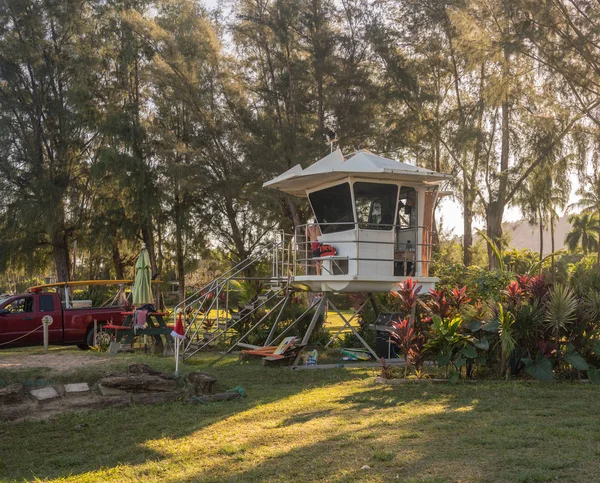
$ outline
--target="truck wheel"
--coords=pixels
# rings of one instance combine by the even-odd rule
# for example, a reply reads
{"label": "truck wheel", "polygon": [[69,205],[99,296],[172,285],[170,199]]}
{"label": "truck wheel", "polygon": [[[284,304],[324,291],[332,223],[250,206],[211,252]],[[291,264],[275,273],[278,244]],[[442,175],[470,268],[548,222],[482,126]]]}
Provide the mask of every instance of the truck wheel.
{"label": "truck wheel", "polygon": [[[90,327],[87,332],[86,334],[85,341],[84,343],[77,344],[77,347],[82,350],[89,350],[94,344],[94,332],[93,327]],[[98,324],[98,328],[102,327]]]}

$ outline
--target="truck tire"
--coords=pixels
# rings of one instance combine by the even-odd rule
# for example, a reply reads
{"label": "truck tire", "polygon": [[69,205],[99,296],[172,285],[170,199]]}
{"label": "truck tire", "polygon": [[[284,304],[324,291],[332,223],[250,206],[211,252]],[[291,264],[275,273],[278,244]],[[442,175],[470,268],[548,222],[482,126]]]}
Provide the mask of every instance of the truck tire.
{"label": "truck tire", "polygon": [[[94,331],[93,326],[91,326],[86,333],[85,342],[78,344],[77,345],[78,348],[82,350],[89,350],[94,344]],[[100,329],[101,328],[103,324],[99,323],[98,325],[98,329]]]}

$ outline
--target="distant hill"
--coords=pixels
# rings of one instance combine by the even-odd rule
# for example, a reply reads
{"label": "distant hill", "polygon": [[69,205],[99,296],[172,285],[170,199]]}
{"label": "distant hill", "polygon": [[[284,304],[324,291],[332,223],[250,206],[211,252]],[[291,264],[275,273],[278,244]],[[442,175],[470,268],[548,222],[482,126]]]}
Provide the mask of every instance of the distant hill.
{"label": "distant hill", "polygon": [[[503,231],[509,234],[510,242],[510,246],[519,249],[529,249],[538,253],[540,248],[539,233],[539,225],[531,225],[522,219],[520,221],[503,224]],[[555,227],[555,250],[565,248],[564,240],[571,227],[568,221],[568,215],[563,215],[558,221]],[[549,230],[545,230],[543,236],[544,254],[549,254],[551,251],[551,235]]]}

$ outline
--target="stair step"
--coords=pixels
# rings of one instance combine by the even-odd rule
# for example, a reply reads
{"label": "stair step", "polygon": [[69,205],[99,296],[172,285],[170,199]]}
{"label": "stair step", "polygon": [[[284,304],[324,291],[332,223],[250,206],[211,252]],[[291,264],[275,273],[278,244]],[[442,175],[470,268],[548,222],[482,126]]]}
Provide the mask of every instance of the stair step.
{"label": "stair step", "polygon": [[222,330],[227,330],[227,323],[225,322],[223,323],[218,323],[217,325],[217,329]]}
{"label": "stair step", "polygon": [[253,304],[248,304],[250,305],[245,305],[244,308],[246,310],[254,310],[254,308],[255,308]]}
{"label": "stair step", "polygon": [[256,298],[260,301],[265,301],[269,298],[268,295],[264,294],[265,295],[260,295]]}
{"label": "stair step", "polygon": [[240,320],[241,316],[239,313],[236,313],[232,314],[232,320]]}

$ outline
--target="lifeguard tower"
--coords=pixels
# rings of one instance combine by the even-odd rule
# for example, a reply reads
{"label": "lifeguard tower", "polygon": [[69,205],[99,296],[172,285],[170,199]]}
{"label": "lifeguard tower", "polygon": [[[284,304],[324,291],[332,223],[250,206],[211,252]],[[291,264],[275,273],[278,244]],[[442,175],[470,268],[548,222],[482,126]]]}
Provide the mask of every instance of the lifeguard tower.
{"label": "lifeguard tower", "polygon": [[[315,217],[311,223],[296,226],[294,235],[278,234],[258,252],[208,284],[177,307],[192,315],[186,333],[188,340],[183,357],[188,358],[220,338],[227,338],[228,333],[257,310],[266,313],[234,342],[227,353],[235,347],[246,348],[246,337],[271,316],[273,322],[264,346],[276,343],[308,312],[315,309],[301,344],[307,344],[320,316],[327,305],[342,317],[345,327],[353,332],[377,360],[377,355],[350,323],[363,307],[359,308],[349,320],[330,302],[328,293],[375,293],[390,292],[398,282],[414,276],[425,291],[434,287],[438,279],[429,275],[432,246],[433,214],[441,183],[452,176],[381,157],[364,150],[345,156],[338,149],[305,169],[298,165],[262,185],[294,196],[307,197]],[[232,282],[245,279],[243,273],[250,265],[271,265],[271,273],[262,279],[266,288],[252,303],[235,311],[229,305],[229,287]],[[319,293],[305,312],[282,332],[275,336],[283,310],[293,294],[299,290]],[[209,340],[198,342],[200,329],[209,314],[217,309],[217,330]],[[227,315],[220,321],[222,311]],[[330,343],[341,333],[342,329],[332,339]]]}
{"label": "lifeguard tower", "polygon": [[[433,288],[438,279],[429,275],[432,243],[433,213],[440,183],[451,176],[378,156],[367,151],[359,151],[346,157],[338,150],[305,169],[298,165],[263,185],[295,196],[307,197],[315,217],[316,230],[311,224],[295,227],[296,261],[293,283],[296,287],[317,292],[389,292],[395,284],[410,276],[417,278],[425,290]],[[321,256],[313,247],[327,245],[327,255]]]}

